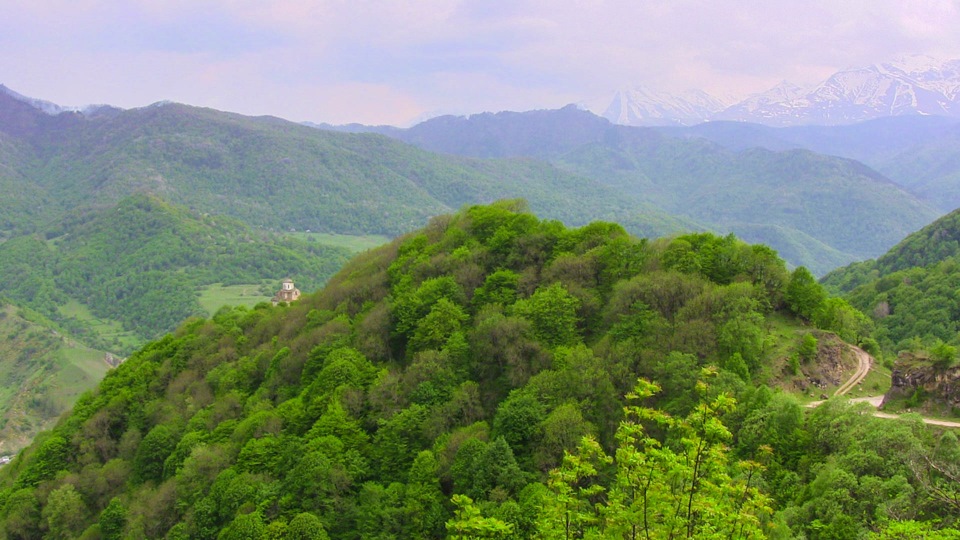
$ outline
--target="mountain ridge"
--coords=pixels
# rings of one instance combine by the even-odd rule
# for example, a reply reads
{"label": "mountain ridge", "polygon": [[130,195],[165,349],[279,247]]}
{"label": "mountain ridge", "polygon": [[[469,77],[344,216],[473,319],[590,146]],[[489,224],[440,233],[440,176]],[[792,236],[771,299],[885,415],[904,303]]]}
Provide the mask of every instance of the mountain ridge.
{"label": "mountain ridge", "polygon": [[[154,192],[173,202],[207,212],[229,214],[253,226],[279,230],[297,229],[352,234],[399,234],[425,222],[431,216],[469,203],[488,202],[503,197],[522,197],[546,215],[577,224],[596,218],[615,217],[638,224],[637,234],[662,234],[670,230],[644,226],[645,214],[654,218],[649,222],[666,223],[672,219],[656,209],[628,199],[585,178],[572,176],[550,165],[529,160],[482,161],[433,154],[384,136],[319,130],[273,117],[251,117],[169,102],[92,117],[70,112],[51,116],[0,93],[0,136],[11,140],[9,171],[0,166],[0,185],[9,184],[14,197],[0,203],[10,207],[9,220],[30,222],[32,227],[55,220],[70,208],[110,204],[134,192]],[[6,146],[0,145],[0,158]]]}
{"label": "mountain ridge", "polygon": [[[936,218],[939,213],[884,176],[854,160],[818,154],[788,143],[780,153],[747,146],[732,151],[705,138],[666,136],[660,130],[697,128],[642,128],[616,125],[571,105],[558,110],[488,113],[466,117],[439,117],[405,130],[391,130],[388,135],[432,151],[472,157],[492,158],[525,156],[546,160],[560,169],[646,201],[672,214],[686,217],[714,230],[735,233],[753,241],[772,241],[774,249],[784,245],[785,253],[808,254],[789,262],[813,268],[819,275],[850,261],[877,256],[901,239]],[[785,227],[778,232],[768,229],[765,237],[756,234],[765,226]]]}
{"label": "mountain ridge", "polygon": [[[720,101],[699,90],[676,95],[650,90],[633,92],[619,91],[602,115],[612,121],[626,125],[693,125],[707,121],[727,121],[750,122],[773,126],[820,125],[844,125],[882,117],[907,115],[960,117],[960,60],[941,61],[919,55],[888,62],[844,69],[836,72],[812,87],[804,88],[785,81],[766,91],[752,95],[727,107],[717,107]],[[685,99],[684,94],[698,96],[693,100]]]}
{"label": "mountain ridge", "polygon": [[674,95],[653,90],[643,86],[634,86],[617,91],[610,105],[599,115],[617,124],[636,126],[679,125],[697,124],[708,120],[728,106],[723,101],[697,89]]}
{"label": "mountain ridge", "polygon": [[[774,473],[754,466],[758,487],[747,493],[772,510],[785,510],[783,520],[754,520],[757,539],[770,526],[791,527],[797,534],[811,529],[807,515],[794,516],[808,500],[777,496],[778,489],[812,483],[807,475],[782,480],[784,468],[794,472],[798,447],[832,448],[806,433],[838,416],[833,404],[818,409],[809,424],[797,400],[750,381],[808,385],[809,378],[843,371],[842,343],[828,330],[811,331],[796,314],[797,304],[784,287],[810,278],[803,270],[790,274],[772,250],[704,233],[654,242],[632,238],[617,224],[596,222],[575,230],[531,215],[517,201],[503,201],[436,218],[426,227],[351,261],[324,289],[289,306],[225,309],[210,320],[193,320],[136,353],[77,403],[74,411],[0,472],[0,528],[12,536],[40,536],[48,532],[146,537],[258,538],[266,528],[280,537],[310,519],[316,538],[445,538],[463,514],[456,507],[475,504],[525,537],[562,536],[565,504],[555,494],[558,473],[578,446],[636,464],[615,450],[644,411],[663,420],[629,456],[668,456],[661,464],[693,462],[696,437],[713,445],[702,454],[704,475],[734,471],[714,483],[725,488],[697,494],[715,509],[721,503],[740,520],[746,484],[738,461],[764,451]],[[670,494],[691,466],[650,480],[631,469],[632,478]],[[633,511],[604,517],[613,527],[637,523]],[[68,499],[71,521],[50,520],[62,498]],[[691,524],[694,538],[714,532],[716,520]],[[803,342],[811,358],[787,367]],[[871,524],[834,520],[846,532]],[[833,458],[821,450],[815,463]]]}
{"label": "mountain ridge", "polygon": [[[10,219],[33,223],[55,220],[68,208],[110,203],[134,192],[153,192],[173,202],[204,212],[226,213],[259,228],[396,235],[436,214],[473,202],[485,202],[503,197],[525,197],[536,211],[574,225],[596,218],[622,221],[632,232],[646,236],[710,228],[762,240],[783,241],[787,253],[806,254],[790,263],[809,266],[821,274],[844,262],[875,256],[913,230],[931,221],[937,214],[868,171],[848,163],[810,155],[777,156],[753,152],[739,154],[705,141],[671,139],[651,130],[618,126],[573,106],[555,110],[439,117],[406,130],[352,127],[346,130],[384,133],[339,133],[291,123],[274,117],[250,117],[168,102],[94,117],[66,112],[53,117],[0,93],[0,120],[5,109],[17,122],[0,123],[0,128],[27,157],[10,159],[22,172],[0,173],[0,183],[28,186],[3,203],[10,207]],[[843,218],[803,217],[814,209],[792,210],[785,188],[799,204],[808,204],[810,189],[820,190],[841,176],[872,193],[850,204],[889,213],[890,230],[867,224],[860,242],[837,244],[828,236],[858,231],[858,220],[843,225]],[[753,186],[746,197],[716,202],[747,185]],[[770,225],[788,228],[759,235],[755,233]],[[783,182],[793,176],[813,183]],[[775,205],[764,204],[762,197],[774,197]]]}

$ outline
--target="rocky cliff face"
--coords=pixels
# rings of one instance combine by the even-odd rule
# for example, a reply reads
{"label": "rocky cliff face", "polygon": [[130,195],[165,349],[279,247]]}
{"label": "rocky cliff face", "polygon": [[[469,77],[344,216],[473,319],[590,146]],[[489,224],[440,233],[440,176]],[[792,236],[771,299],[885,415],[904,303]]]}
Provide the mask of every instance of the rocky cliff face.
{"label": "rocky cliff face", "polygon": [[794,376],[785,378],[782,386],[789,391],[798,391],[815,398],[826,399],[831,391],[829,388],[839,386],[848,379],[852,369],[856,367],[857,361],[849,351],[849,347],[833,334],[817,331],[813,333],[818,340],[818,346],[815,359],[801,364],[801,372]]}
{"label": "rocky cliff face", "polygon": [[942,406],[953,408],[960,408],[960,366],[944,370],[933,367],[927,359],[912,353],[901,353],[892,371],[892,386],[884,398],[884,404],[894,400],[903,399],[910,399],[917,394],[918,389],[927,399],[927,403],[923,408]]}

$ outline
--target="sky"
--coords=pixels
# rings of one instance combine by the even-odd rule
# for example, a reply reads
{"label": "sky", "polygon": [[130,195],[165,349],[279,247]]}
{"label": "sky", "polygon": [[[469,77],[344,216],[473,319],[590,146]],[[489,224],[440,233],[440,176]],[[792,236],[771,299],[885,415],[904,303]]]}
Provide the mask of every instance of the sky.
{"label": "sky", "polygon": [[945,59],[960,57],[960,1],[897,0],[714,0],[551,0],[407,1],[323,0],[0,0],[0,83],[22,94],[69,106],[104,103],[129,109],[167,100],[251,115],[273,115],[295,121],[405,125],[432,115],[557,108],[573,102],[602,109],[619,89],[636,84],[667,92],[700,89],[728,99],[761,92],[785,80],[803,85],[815,84],[838,70],[891,60],[903,55],[924,54]]}

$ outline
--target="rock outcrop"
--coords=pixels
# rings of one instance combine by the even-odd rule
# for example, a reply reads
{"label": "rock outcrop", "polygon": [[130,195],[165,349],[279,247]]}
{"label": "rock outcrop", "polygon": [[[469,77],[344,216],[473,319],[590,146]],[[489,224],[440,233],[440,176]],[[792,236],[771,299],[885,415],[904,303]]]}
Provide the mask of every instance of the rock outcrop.
{"label": "rock outcrop", "polygon": [[936,367],[925,357],[912,353],[901,353],[892,371],[892,386],[884,398],[884,403],[897,399],[910,399],[920,390],[925,397],[934,404],[960,408],[960,367],[940,369]]}

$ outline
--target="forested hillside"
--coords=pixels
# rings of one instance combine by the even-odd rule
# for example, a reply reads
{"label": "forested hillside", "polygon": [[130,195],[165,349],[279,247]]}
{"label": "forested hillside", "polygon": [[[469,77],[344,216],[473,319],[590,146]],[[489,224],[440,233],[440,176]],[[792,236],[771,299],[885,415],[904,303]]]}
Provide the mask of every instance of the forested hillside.
{"label": "forested hillside", "polygon": [[670,538],[858,538],[880,530],[887,537],[945,538],[957,515],[956,436],[936,437],[920,423],[874,419],[846,403],[833,401],[807,412],[795,398],[766,386],[817,372],[835,330],[851,341],[863,338],[865,320],[842,300],[828,298],[806,269],[789,272],[771,249],[705,233],[651,242],[630,237],[619,225],[598,222],[575,230],[526,213],[518,203],[503,202],[433,219],[427,227],[354,259],[321,291],[288,306],[224,309],[209,320],[193,320],[139,351],[78,402],[74,411],[0,472],[0,533],[7,538],[71,537],[96,538]]}
{"label": "forested hillside", "polygon": [[[649,237],[702,230],[732,232],[749,241],[770,244],[793,265],[806,265],[818,275],[852,261],[879,255],[900,239],[936,218],[939,212],[859,163],[809,152],[732,151],[704,140],[669,137],[650,129],[617,126],[572,106],[561,110],[475,115],[469,118],[437,118],[407,130],[382,130],[390,136],[320,130],[268,117],[250,117],[170,103],[129,110],[103,108],[88,114],[64,113],[52,117],[0,91],[0,188],[10,195],[1,202],[0,238],[37,231],[77,209],[109,207],[131,194],[148,192],[196,211],[234,217],[255,228],[394,236],[423,225],[430,216],[505,197],[524,197],[538,214],[576,226],[596,219],[615,220],[635,234]],[[396,137],[431,151],[397,142]]]}
{"label": "forested hillside", "polygon": [[842,294],[854,305],[873,318],[877,328],[875,335],[882,346],[890,352],[931,349],[945,343],[950,346],[959,346],[960,313],[960,211],[954,211],[919,231],[909,236],[880,258],[855,264],[837,270],[824,277],[823,284],[833,291]]}
{"label": "forested hillside", "polygon": [[674,137],[707,139],[737,151],[758,147],[778,151],[802,148],[823,154],[847,157],[863,162],[892,180],[906,190],[944,212],[960,207],[960,191],[957,180],[960,176],[960,123],[955,119],[933,116],[903,116],[883,118],[846,126],[810,126],[777,128],[739,122],[712,122],[684,128],[655,128],[658,132]]}
{"label": "forested hillside", "polygon": [[638,234],[656,235],[690,229],[691,220],[675,219],[639,198],[615,192],[587,178],[564,172],[546,163],[529,160],[478,160],[436,155],[379,135],[325,132],[271,117],[257,118],[170,103],[122,111],[111,108],[88,115],[65,113],[52,117],[0,91],[0,185],[9,196],[0,202],[7,235],[41,228],[78,208],[104,208],[132,194],[148,192],[199,212],[231,216],[255,228],[395,236],[424,224],[430,216],[502,197],[524,197],[543,215],[580,225],[592,219],[621,219]]}
{"label": "forested hillside", "polygon": [[39,431],[51,428],[60,415],[70,408],[77,397],[97,384],[108,369],[104,352],[91,349],[66,337],[35,311],[14,307],[0,296],[0,455],[11,455],[28,444]]}
{"label": "forested hillside", "polygon": [[[548,161],[560,169],[590,179],[616,191],[642,199],[672,215],[692,219],[715,231],[733,232],[747,241],[771,245],[793,265],[806,265],[819,275],[852,261],[879,256],[902,238],[936,218],[940,212],[862,163],[803,150],[800,143],[779,142],[774,151],[764,149],[777,132],[766,127],[753,138],[729,136],[742,144],[730,149],[700,137],[665,136],[656,129],[617,126],[571,105],[560,110],[434,118],[407,130],[388,130],[388,135],[429,150],[458,155],[491,158],[526,156]],[[738,134],[749,127],[730,126],[728,130]],[[698,128],[710,133],[710,126],[689,129],[693,135]]]}
{"label": "forested hillside", "polygon": [[122,199],[115,207],[73,214],[41,233],[15,237],[0,244],[0,294],[60,322],[76,336],[109,350],[122,352],[131,344],[107,341],[65,307],[71,302],[84,306],[100,319],[116,321],[135,336],[132,342],[140,344],[171,330],[189,316],[205,314],[198,303],[198,288],[216,283],[230,284],[270,282],[270,286],[278,286],[281,278],[292,277],[307,291],[317,288],[347,260],[349,253],[345,249],[257,232],[230,218],[201,215],[167,203],[154,196],[138,195]]}

